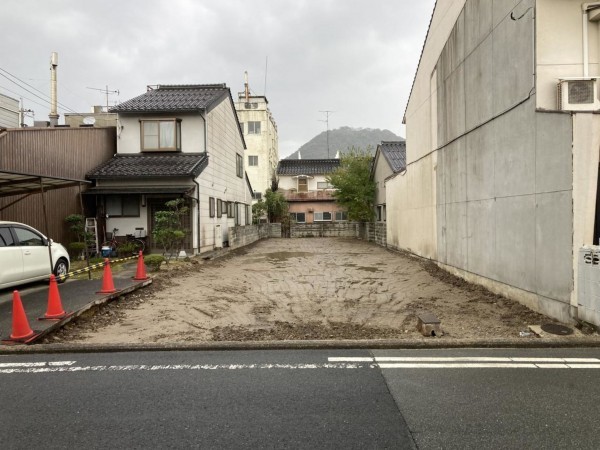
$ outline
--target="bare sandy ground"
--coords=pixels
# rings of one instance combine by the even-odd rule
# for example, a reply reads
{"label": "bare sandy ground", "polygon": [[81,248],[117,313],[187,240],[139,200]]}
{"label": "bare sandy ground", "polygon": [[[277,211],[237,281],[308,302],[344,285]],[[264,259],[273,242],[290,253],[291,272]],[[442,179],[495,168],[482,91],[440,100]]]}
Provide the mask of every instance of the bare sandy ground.
{"label": "bare sandy ground", "polygon": [[[189,343],[205,341],[227,341],[305,339],[363,339],[394,338],[426,339],[416,329],[418,312],[428,311],[440,317],[445,339],[535,339],[535,336],[521,337],[519,332],[527,332],[530,324],[541,324],[553,321],[522,306],[451,276],[431,263],[362,241],[337,238],[316,238],[312,239],[268,239],[211,261],[196,260],[173,263],[156,274],[153,286],[108,305],[92,317],[79,320],[46,341],[99,344],[156,343]],[[583,335],[577,330],[566,339]]]}

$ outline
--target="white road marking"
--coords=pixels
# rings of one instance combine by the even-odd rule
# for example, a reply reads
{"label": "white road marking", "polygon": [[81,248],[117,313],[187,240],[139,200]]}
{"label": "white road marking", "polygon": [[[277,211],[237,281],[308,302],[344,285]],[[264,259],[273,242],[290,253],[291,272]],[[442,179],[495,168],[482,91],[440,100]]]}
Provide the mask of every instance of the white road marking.
{"label": "white road marking", "polygon": [[371,362],[375,359],[372,357],[329,357],[328,360],[330,362]]}
{"label": "white road marking", "polygon": [[331,357],[327,359],[331,362],[358,361],[385,362],[425,363],[459,362],[472,362],[476,363],[491,362],[499,362],[510,363],[514,362],[541,363],[600,363],[600,358],[555,358],[525,357],[386,357],[376,357],[372,358],[368,357],[361,358],[351,357],[347,358],[341,357]]}
{"label": "white road marking", "polygon": [[13,363],[0,363],[0,368],[21,367],[37,367],[52,366],[50,367],[57,366],[69,366],[73,365],[77,361],[54,361],[52,362],[35,362]]}
{"label": "white road marking", "polygon": [[120,371],[148,371],[171,370],[231,370],[254,369],[298,369],[302,370],[313,369],[357,369],[365,367],[357,364],[346,363],[340,364],[318,364],[313,364],[205,364],[191,365],[187,364],[173,365],[118,365],[110,366],[106,365],[92,366],[30,367],[18,368],[20,367],[0,369],[0,374],[23,373],[44,373],[67,372]]}
{"label": "white road marking", "polygon": [[296,370],[335,369],[437,369],[458,368],[462,369],[481,368],[556,369],[600,369],[600,358],[540,358],[512,357],[336,357],[328,357],[329,363],[308,363],[286,364],[267,363],[245,364],[188,364],[166,365],[102,365],[76,366],[74,361],[28,362],[0,363],[0,374],[80,372],[127,371],[198,370],[266,370],[273,369]]}
{"label": "white road marking", "polygon": [[524,363],[450,363],[422,363],[388,363],[378,364],[378,367],[383,369],[400,368],[530,368],[534,369],[538,367],[532,363],[528,364]]}

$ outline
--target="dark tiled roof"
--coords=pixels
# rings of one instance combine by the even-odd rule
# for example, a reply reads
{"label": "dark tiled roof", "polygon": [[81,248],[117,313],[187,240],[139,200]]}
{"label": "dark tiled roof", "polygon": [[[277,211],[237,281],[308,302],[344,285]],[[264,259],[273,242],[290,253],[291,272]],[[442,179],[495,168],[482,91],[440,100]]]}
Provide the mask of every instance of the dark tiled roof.
{"label": "dark tiled roof", "polygon": [[330,174],[338,168],[340,164],[340,159],[285,159],[279,161],[277,172],[278,175],[309,175]]}
{"label": "dark tiled roof", "polygon": [[406,141],[382,141],[378,146],[378,148],[385,157],[390,167],[394,173],[400,172],[406,168]]}
{"label": "dark tiled roof", "polygon": [[197,177],[208,164],[208,157],[205,153],[200,154],[166,153],[158,153],[156,154],[146,154],[116,155],[108,161],[99,166],[87,173],[87,177],[93,179],[143,177]]}
{"label": "dark tiled roof", "polygon": [[225,84],[210,84],[208,85],[161,85],[154,87],[148,87],[148,91],[144,94],[124,102],[110,109],[110,112],[161,112],[170,111],[175,112],[207,110],[214,102],[230,94],[229,89]]}

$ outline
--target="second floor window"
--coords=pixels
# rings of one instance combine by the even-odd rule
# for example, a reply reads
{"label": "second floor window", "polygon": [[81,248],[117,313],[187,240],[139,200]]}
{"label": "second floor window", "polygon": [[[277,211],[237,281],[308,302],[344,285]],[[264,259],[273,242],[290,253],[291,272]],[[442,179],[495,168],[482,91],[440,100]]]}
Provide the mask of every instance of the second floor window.
{"label": "second floor window", "polygon": [[250,155],[249,157],[248,155],[248,165],[251,166],[258,166],[258,156],[254,156]]}
{"label": "second floor window", "polygon": [[141,120],[141,147],[142,151],[177,151],[181,150],[181,121],[177,119],[166,119],[162,120]]}
{"label": "second floor window", "polygon": [[261,132],[261,122],[259,121],[252,121],[247,123],[247,133],[250,134],[260,134]]}
{"label": "second floor window", "polygon": [[308,179],[304,178],[298,178],[298,192],[308,192]]}

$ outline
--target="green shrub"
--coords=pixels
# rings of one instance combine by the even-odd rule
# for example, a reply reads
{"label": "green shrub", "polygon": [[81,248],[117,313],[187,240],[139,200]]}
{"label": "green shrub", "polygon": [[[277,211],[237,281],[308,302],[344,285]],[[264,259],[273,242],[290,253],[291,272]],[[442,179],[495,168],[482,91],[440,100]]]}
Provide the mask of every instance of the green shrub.
{"label": "green shrub", "polygon": [[83,242],[72,242],[68,244],[69,251],[71,258],[76,258],[80,256],[83,252],[85,249],[85,243]]}
{"label": "green shrub", "polygon": [[165,260],[165,259],[162,255],[152,254],[153,255],[148,255],[144,257],[144,261],[147,267],[152,271],[158,271],[160,270],[160,266]]}
{"label": "green shrub", "polygon": [[125,242],[118,245],[117,250],[119,256],[124,257],[133,255],[137,247],[135,243],[131,242]]}

